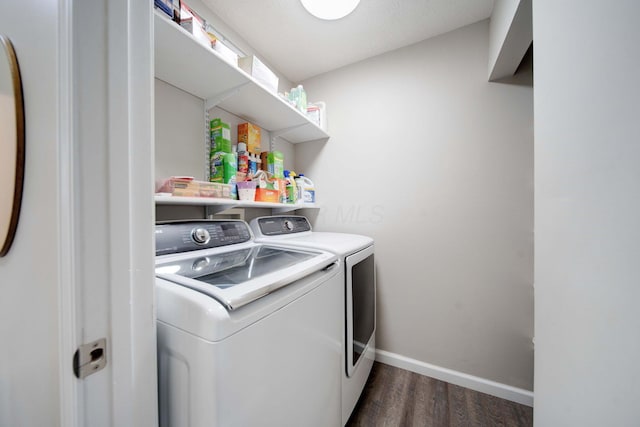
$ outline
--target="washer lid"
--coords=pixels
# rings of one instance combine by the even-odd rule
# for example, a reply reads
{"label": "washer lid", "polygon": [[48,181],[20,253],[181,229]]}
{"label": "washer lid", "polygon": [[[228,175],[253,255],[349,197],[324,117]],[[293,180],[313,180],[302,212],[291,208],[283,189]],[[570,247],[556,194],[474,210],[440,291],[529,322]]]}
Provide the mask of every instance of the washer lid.
{"label": "washer lid", "polygon": [[158,260],[156,264],[156,275],[164,279],[193,289],[215,298],[230,311],[249,303],[295,281],[324,268],[336,261],[337,257],[325,251],[287,248],[271,245],[249,244],[237,249],[225,251],[205,251],[193,252],[188,256],[173,256]]}

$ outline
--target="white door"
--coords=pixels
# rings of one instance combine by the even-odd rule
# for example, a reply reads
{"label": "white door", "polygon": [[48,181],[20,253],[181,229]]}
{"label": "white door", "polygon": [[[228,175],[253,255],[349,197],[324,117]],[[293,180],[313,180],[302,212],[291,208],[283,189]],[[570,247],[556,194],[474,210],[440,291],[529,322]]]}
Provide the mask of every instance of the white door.
{"label": "white door", "polygon": [[[0,262],[0,425],[121,426],[157,425],[153,258],[152,108],[153,58],[151,2],[128,2],[124,0],[56,1],[23,0],[19,2],[0,0],[0,33],[12,40],[21,69],[25,108],[26,136],[25,177],[21,215],[12,249]],[[73,356],[79,345],[101,338],[106,339],[106,367],[81,380],[73,374]]]}

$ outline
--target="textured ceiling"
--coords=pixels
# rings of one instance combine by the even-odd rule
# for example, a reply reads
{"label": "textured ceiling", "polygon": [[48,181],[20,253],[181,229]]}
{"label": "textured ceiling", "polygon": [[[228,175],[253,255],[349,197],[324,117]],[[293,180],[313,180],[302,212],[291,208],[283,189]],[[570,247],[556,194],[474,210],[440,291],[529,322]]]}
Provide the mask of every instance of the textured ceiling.
{"label": "textured ceiling", "polygon": [[308,14],[298,0],[202,0],[212,11],[242,37],[268,62],[275,65],[282,74],[294,83],[325,72],[447,32],[490,17],[494,0],[363,0],[354,12],[339,21],[323,21]]}

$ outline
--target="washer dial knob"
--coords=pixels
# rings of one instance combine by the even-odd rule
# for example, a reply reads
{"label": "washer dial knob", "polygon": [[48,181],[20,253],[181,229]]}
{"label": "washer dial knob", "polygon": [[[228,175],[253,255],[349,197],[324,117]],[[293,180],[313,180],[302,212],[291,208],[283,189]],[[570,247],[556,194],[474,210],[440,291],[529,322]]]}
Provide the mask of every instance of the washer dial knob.
{"label": "washer dial knob", "polygon": [[191,233],[191,237],[194,242],[200,244],[204,244],[208,243],[210,239],[210,235],[208,231],[204,228],[194,228]]}
{"label": "washer dial knob", "polygon": [[290,220],[285,220],[284,223],[284,227],[287,231],[291,231],[294,229],[294,225],[292,221]]}

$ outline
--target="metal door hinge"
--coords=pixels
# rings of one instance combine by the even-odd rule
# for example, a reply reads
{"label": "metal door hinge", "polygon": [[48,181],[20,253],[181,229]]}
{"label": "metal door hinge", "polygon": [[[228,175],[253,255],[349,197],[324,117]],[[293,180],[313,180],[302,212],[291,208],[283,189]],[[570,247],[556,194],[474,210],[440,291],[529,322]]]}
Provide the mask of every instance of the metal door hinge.
{"label": "metal door hinge", "polygon": [[75,352],[73,360],[73,369],[76,377],[82,379],[94,373],[99,371],[105,367],[107,363],[107,347],[106,338],[102,338],[90,343],[81,345]]}

